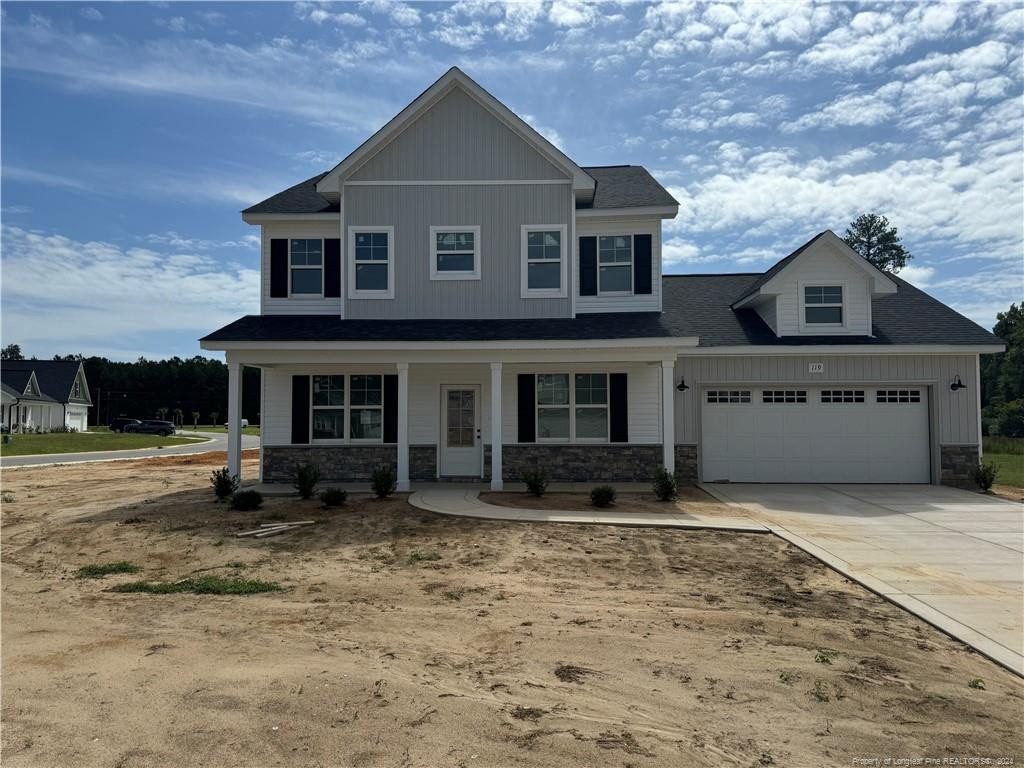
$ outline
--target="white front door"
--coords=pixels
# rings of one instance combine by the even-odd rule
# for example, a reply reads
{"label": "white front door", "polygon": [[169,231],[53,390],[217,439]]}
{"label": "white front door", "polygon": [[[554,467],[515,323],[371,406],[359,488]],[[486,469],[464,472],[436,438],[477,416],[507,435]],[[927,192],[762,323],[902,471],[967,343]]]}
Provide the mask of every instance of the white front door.
{"label": "white front door", "polygon": [[441,385],[441,411],[442,417],[440,441],[440,476],[478,477],[482,475],[482,458],[480,428],[480,385]]}

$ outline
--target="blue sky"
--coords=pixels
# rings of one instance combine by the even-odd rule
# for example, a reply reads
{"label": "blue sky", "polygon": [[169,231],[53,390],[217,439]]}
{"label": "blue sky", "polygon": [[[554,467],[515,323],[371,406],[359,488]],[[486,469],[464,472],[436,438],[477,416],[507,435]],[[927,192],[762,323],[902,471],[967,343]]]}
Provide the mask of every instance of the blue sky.
{"label": "blue sky", "polygon": [[258,230],[241,222],[238,210],[334,165],[454,63],[582,164],[642,163],[681,201],[679,218],[666,224],[666,272],[761,271],[824,227],[842,231],[859,212],[880,211],[896,223],[915,258],[903,276],[989,328],[997,311],[1024,297],[1024,108],[1022,102],[1024,11],[1020,4],[604,3],[559,1],[515,3],[2,3],[2,339],[38,356],[75,352],[125,359],[197,354],[197,337],[245,313],[258,312]]}

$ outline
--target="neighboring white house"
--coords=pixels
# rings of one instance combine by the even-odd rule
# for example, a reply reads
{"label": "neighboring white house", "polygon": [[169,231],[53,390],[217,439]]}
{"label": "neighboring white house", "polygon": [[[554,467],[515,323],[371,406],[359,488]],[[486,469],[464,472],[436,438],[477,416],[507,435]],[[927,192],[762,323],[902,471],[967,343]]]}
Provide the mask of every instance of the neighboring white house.
{"label": "neighboring white house", "polygon": [[[829,230],[819,234],[764,273],[662,276],[662,220],[674,218],[679,204],[645,169],[635,166],[581,167],[455,67],[334,168],[244,210],[243,220],[261,227],[261,314],[242,318],[202,339],[203,349],[225,351],[229,370],[229,422],[240,424],[241,367],[259,367],[262,373],[261,479],[288,482],[300,460],[317,463],[325,480],[363,480],[378,464],[394,465],[402,490],[414,479],[489,478],[493,488],[538,465],[554,479],[596,482],[647,481],[662,466],[686,481],[961,483],[980,456],[979,355],[1004,349],[999,339],[901,279],[873,268]],[[229,468],[240,469],[240,430],[229,435]]]}
{"label": "neighboring white house", "polygon": [[83,367],[80,361],[3,360],[0,364],[0,423],[7,432],[47,432],[61,425],[80,431],[86,431],[88,424],[88,409],[92,402]]}

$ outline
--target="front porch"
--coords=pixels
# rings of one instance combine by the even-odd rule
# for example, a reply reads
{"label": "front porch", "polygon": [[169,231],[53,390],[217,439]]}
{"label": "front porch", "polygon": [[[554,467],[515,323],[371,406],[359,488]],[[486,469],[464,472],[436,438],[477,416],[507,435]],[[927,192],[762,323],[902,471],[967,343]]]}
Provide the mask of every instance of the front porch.
{"label": "front porch", "polygon": [[538,343],[535,349],[487,349],[326,351],[318,354],[291,349],[227,352],[229,372],[229,470],[240,475],[241,370],[244,365],[261,368],[261,483],[291,485],[297,463],[311,462],[318,466],[324,484],[366,483],[376,466],[392,466],[400,491],[408,491],[413,482],[451,481],[486,482],[492,490],[501,490],[528,470],[543,469],[553,482],[648,484],[659,467],[676,470],[674,387],[673,375],[677,351],[660,338],[657,345],[641,340],[632,348],[580,342],[578,348],[562,342]]}

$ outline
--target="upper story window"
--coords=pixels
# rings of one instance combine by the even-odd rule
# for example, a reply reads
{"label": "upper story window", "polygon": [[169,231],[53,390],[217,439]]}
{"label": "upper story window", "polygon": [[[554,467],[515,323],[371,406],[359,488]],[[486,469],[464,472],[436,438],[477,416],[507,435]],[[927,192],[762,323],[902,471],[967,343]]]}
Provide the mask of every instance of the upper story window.
{"label": "upper story window", "polygon": [[840,325],[844,324],[843,311],[843,287],[836,285],[831,286],[809,285],[803,287],[804,297],[804,324],[809,325]]}
{"label": "upper story window", "polygon": [[72,393],[72,397],[81,398],[82,389],[81,380],[76,378],[73,387]]}
{"label": "upper story window", "polygon": [[351,226],[348,230],[348,251],[350,255],[348,274],[348,295],[349,299],[374,298],[394,298],[394,234],[393,227],[371,227]]}
{"label": "upper story window", "polygon": [[323,292],[323,241],[319,239],[291,239],[290,244],[290,291],[292,295],[308,295],[321,296]]}
{"label": "upper story window", "polygon": [[632,236],[626,235],[615,235],[598,237],[598,294],[628,294],[632,292],[633,255],[632,250]]}
{"label": "upper story window", "polygon": [[524,225],[522,229],[521,250],[521,294],[522,298],[537,297],[564,297],[566,293],[565,259],[563,249],[565,238],[565,227],[561,225]]}
{"label": "upper story window", "polygon": [[430,279],[435,280],[465,280],[480,279],[480,226],[457,227],[449,226],[435,226],[430,228]]}

